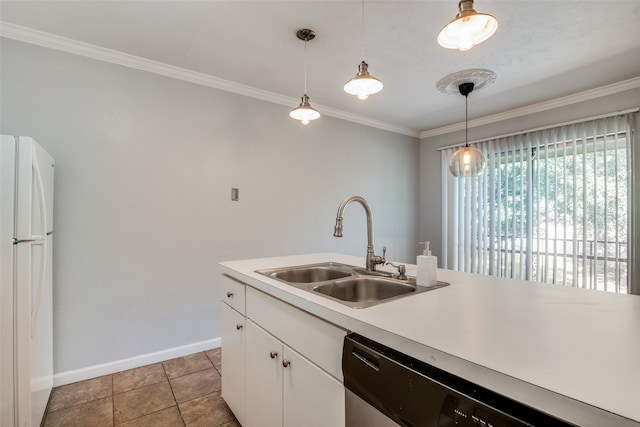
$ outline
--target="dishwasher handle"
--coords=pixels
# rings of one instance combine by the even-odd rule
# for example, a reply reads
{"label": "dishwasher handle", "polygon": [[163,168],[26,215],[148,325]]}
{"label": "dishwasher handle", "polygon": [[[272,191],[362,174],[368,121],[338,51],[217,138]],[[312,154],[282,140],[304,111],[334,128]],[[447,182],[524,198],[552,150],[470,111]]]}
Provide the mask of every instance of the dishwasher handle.
{"label": "dishwasher handle", "polygon": [[352,351],[352,355],[357,359],[364,363],[367,366],[376,371],[380,371],[380,356],[372,352],[366,351],[366,348],[360,347],[354,347]]}

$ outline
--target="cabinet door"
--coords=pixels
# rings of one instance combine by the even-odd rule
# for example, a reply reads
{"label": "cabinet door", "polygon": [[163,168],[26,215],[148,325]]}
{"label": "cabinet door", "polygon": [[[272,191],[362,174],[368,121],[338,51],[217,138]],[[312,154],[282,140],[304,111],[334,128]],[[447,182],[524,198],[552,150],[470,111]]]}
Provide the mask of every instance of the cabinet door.
{"label": "cabinet door", "polygon": [[284,427],[295,427],[299,426],[310,427],[336,427],[345,426],[345,394],[343,385],[328,374],[299,354],[285,345],[283,357],[286,366],[283,371],[283,395],[284,405],[283,409]]}
{"label": "cabinet door", "polygon": [[[248,319],[247,321],[246,332],[247,336],[246,347],[246,361],[247,365],[246,378],[247,415],[245,427],[282,427],[282,346],[281,342]],[[227,374],[225,370],[223,377]]]}
{"label": "cabinet door", "polygon": [[222,396],[239,421],[243,425],[246,418],[245,377],[245,340],[246,334],[245,325],[246,321],[245,317],[240,314],[225,303],[221,303],[222,345],[222,363],[224,375],[222,377]]}

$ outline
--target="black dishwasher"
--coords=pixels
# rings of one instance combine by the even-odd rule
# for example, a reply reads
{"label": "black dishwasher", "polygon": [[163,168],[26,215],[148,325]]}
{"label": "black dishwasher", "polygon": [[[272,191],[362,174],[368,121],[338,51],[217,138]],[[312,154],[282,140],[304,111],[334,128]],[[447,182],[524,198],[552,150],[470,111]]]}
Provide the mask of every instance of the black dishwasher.
{"label": "black dishwasher", "polygon": [[[344,341],[342,365],[347,397],[346,401],[347,427],[365,426],[370,427],[391,425],[389,418],[401,426],[412,427],[447,427],[451,426],[474,427],[566,426],[572,425],[508,398],[359,335],[353,333],[346,336]],[[364,411],[376,412],[371,414]]]}

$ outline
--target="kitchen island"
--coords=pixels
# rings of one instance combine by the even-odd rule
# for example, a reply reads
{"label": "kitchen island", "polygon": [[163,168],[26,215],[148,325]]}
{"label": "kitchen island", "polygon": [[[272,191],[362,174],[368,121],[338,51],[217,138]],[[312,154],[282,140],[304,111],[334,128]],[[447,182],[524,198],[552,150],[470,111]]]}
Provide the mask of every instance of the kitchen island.
{"label": "kitchen island", "polygon": [[[355,309],[259,274],[254,270],[311,264],[330,261],[364,267],[364,258],[325,253],[224,262],[220,264],[222,274],[263,293],[348,332],[355,332],[394,349],[575,425],[586,426],[640,426],[640,372],[637,361],[640,354],[640,336],[636,329],[640,323],[640,297],[547,285],[438,269],[438,280],[448,282],[450,286],[401,298],[363,309]],[[407,265],[407,275],[415,275],[415,265]]]}

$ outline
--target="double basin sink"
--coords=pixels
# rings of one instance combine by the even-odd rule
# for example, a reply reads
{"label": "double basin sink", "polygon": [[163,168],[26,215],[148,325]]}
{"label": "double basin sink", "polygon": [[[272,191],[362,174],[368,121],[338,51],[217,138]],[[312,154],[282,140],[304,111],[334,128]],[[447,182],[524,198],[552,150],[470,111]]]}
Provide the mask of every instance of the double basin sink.
{"label": "double basin sink", "polygon": [[362,308],[435,289],[449,285],[440,281],[435,286],[425,287],[416,285],[415,278],[409,277],[403,280],[396,278],[390,273],[378,271],[369,271],[363,268],[334,262],[258,270],[256,272],[300,289],[320,295],[354,308]]}

